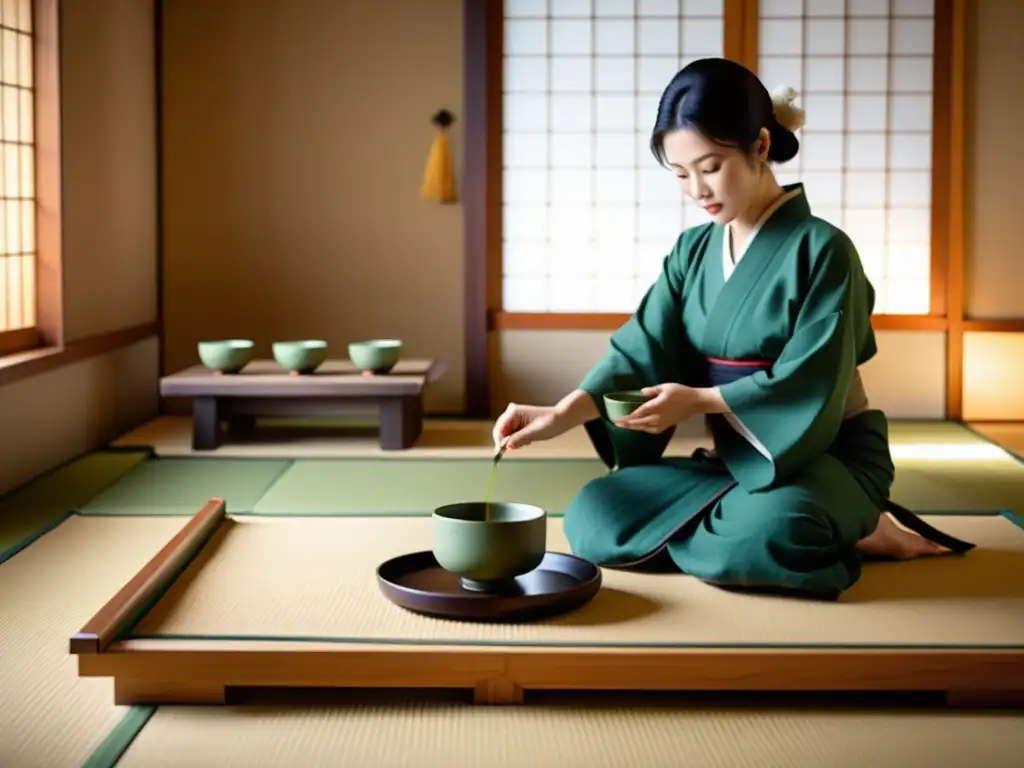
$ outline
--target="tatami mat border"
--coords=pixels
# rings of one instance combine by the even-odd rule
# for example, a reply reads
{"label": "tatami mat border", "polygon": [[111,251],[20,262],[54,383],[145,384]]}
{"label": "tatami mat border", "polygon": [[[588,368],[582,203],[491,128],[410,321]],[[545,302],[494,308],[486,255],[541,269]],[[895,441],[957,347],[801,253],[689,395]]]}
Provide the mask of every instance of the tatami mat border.
{"label": "tatami mat border", "polygon": [[153,633],[126,636],[125,640],[275,643],[310,643],[344,645],[381,645],[427,647],[545,648],[639,649],[650,650],[776,650],[837,651],[979,651],[1024,651],[1024,644],[992,644],[962,645],[938,643],[874,644],[812,643],[708,643],[686,642],[578,642],[543,640],[482,640],[445,638],[431,639],[372,637],[350,637],[287,635],[278,635]]}
{"label": "tatami mat border", "polygon": [[84,451],[69,458],[38,474],[1,494],[0,499],[7,498],[24,491],[29,486],[44,482],[54,475],[68,468],[74,464],[96,454],[111,453],[124,454],[139,453],[146,454],[147,460],[157,459],[159,455],[154,447],[149,445],[107,445],[100,448]]}
{"label": "tatami mat border", "polygon": [[0,566],[44,536],[57,528],[70,518],[78,514],[75,510],[70,510],[52,519],[40,528],[1,552],[0,553]]}
{"label": "tatami mat border", "polygon": [[[101,449],[82,452],[10,490],[0,496],[0,500],[9,498],[25,491],[29,486],[45,482],[54,475],[78,462],[98,453],[142,453],[147,455],[144,460],[152,460],[158,456],[152,447],[134,446],[107,446]],[[81,513],[74,508],[60,513],[24,538],[0,552],[0,566],[43,536],[57,528],[70,517]],[[112,477],[107,484],[97,489],[90,499],[83,499],[80,503],[84,505],[119,481],[121,477]]]}
{"label": "tatami mat border", "polygon": [[1024,532],[1024,517],[1021,516],[1010,510],[1000,510],[998,513],[1020,528]]}
{"label": "tatami mat border", "polygon": [[104,740],[83,764],[82,768],[114,768],[127,750],[156,712],[159,707],[136,705],[130,708],[118,723],[108,734]]}

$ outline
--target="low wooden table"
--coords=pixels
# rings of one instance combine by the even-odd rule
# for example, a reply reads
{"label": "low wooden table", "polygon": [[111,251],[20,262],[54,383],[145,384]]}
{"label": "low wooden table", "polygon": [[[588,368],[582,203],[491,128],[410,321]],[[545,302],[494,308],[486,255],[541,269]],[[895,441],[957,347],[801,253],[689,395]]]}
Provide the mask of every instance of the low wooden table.
{"label": "low wooden table", "polygon": [[380,443],[383,450],[400,450],[410,448],[422,434],[423,394],[428,384],[438,379],[448,367],[439,361],[411,359],[400,361],[390,373],[383,375],[365,375],[349,361],[326,361],[314,374],[292,375],[271,360],[255,360],[238,374],[217,374],[200,364],[164,377],[160,380],[160,394],[165,397],[193,397],[193,449],[211,450],[220,446],[224,437],[220,422],[227,421],[229,429],[244,431],[251,429],[257,417],[315,417],[343,415],[354,406],[377,406],[380,412]]}

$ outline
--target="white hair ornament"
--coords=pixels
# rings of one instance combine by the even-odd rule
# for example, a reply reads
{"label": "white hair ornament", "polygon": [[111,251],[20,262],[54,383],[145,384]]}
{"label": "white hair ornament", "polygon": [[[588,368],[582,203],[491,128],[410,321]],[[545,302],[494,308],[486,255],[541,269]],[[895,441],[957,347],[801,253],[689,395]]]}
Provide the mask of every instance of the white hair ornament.
{"label": "white hair ornament", "polygon": [[795,106],[794,102],[798,94],[791,86],[781,85],[772,90],[771,97],[775,118],[780,125],[792,132],[799,130],[805,125],[805,110]]}

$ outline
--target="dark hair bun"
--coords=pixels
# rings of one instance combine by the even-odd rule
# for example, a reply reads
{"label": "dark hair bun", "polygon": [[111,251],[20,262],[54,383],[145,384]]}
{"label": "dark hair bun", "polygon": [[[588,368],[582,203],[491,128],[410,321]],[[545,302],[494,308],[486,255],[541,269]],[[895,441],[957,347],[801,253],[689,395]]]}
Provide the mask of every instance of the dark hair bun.
{"label": "dark hair bun", "polygon": [[769,161],[777,163],[786,163],[797,155],[799,148],[799,142],[794,133],[779,123],[775,121],[769,130],[771,139],[768,156]]}
{"label": "dark hair bun", "polygon": [[738,63],[724,58],[706,58],[694,61],[675,75],[662,94],[651,140],[651,149],[657,159],[664,164],[663,140],[666,134],[677,129],[694,128],[714,142],[747,150],[753,148],[763,128],[771,134],[769,161],[782,163],[794,158],[800,147],[794,132],[802,128],[805,112],[792,104],[797,95],[792,88],[781,86],[770,94],[754,73]]}

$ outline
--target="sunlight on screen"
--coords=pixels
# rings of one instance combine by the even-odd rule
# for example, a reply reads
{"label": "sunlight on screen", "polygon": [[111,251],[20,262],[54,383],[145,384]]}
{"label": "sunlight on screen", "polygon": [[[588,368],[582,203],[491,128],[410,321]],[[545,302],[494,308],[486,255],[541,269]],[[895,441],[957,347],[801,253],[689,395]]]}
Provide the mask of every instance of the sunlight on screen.
{"label": "sunlight on screen", "polygon": [[31,0],[0,0],[0,332],[34,327],[36,320],[35,163],[34,130],[34,92]]}

